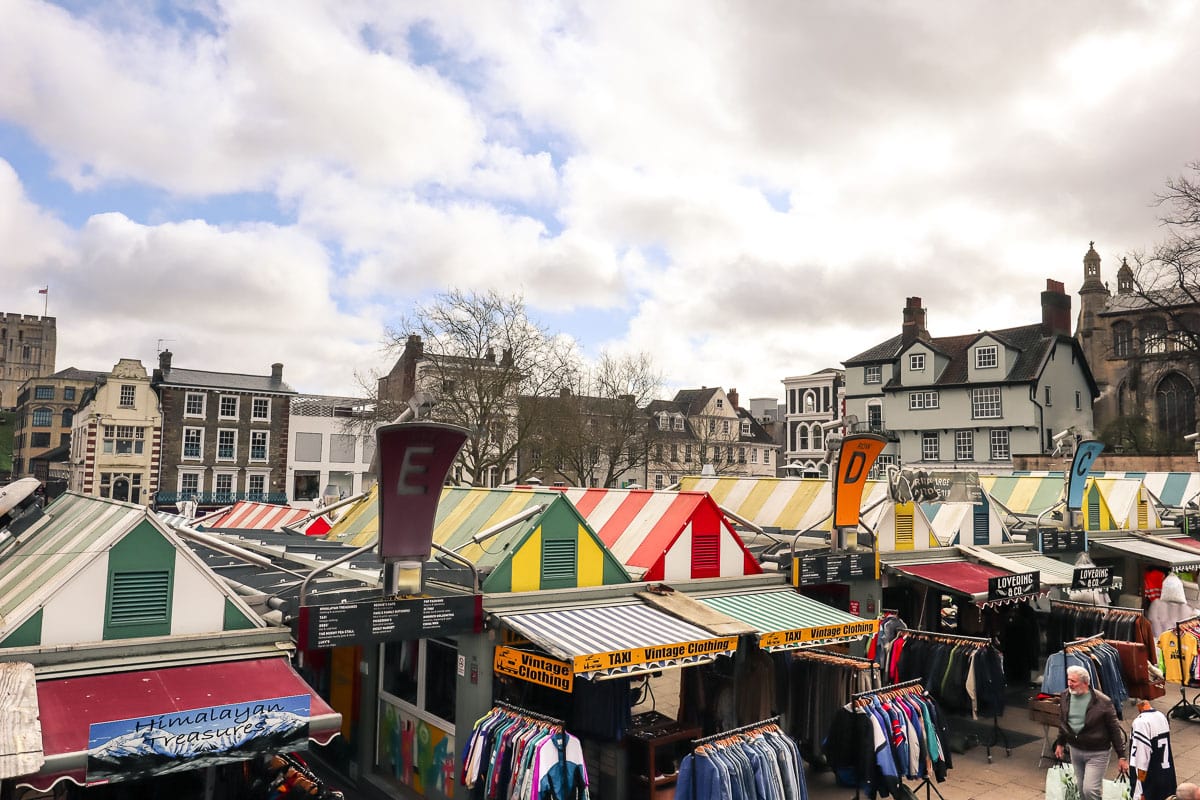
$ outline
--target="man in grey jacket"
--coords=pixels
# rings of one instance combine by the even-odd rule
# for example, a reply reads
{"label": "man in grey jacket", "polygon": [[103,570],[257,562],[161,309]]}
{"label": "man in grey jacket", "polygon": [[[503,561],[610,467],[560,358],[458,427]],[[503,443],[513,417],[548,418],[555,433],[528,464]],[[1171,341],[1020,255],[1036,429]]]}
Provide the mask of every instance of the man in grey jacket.
{"label": "man in grey jacket", "polygon": [[1102,800],[1103,780],[1112,751],[1117,752],[1119,769],[1123,774],[1128,772],[1128,761],[1123,755],[1125,748],[1125,735],[1118,721],[1114,704],[1108,696],[1090,687],[1090,674],[1082,666],[1067,666],[1067,690],[1060,695],[1060,713],[1059,734],[1055,743],[1055,757],[1062,761],[1064,754],[1064,745],[1070,745],[1071,761],[1083,800]]}

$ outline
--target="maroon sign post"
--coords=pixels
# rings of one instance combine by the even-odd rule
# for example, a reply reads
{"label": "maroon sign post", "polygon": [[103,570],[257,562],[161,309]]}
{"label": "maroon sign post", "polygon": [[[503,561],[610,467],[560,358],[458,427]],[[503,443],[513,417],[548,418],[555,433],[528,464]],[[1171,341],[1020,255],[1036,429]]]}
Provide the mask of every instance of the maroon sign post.
{"label": "maroon sign post", "polygon": [[431,555],[435,518],[442,488],[453,462],[467,438],[468,432],[459,426],[430,422],[407,422],[381,426],[377,431],[377,452],[379,460],[379,548],[385,563],[402,561],[424,563]]}

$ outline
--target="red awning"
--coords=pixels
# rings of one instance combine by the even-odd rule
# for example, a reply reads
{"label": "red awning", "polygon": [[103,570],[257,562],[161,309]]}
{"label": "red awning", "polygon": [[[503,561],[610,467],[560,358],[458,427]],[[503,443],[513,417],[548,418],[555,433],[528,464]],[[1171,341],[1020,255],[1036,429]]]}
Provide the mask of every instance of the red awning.
{"label": "red awning", "polygon": [[1196,550],[1200,550],[1200,541],[1186,536],[1184,537],[1167,537],[1163,540],[1171,545]]}
{"label": "red awning", "polygon": [[91,724],[127,720],[239,703],[252,703],[283,697],[309,695],[308,739],[326,745],[340,731],[341,717],[296,673],[286,658],[281,657],[105,674],[39,681],[37,687],[45,763],[39,773],[15,779],[17,784],[45,791],[64,778],[84,786]]}
{"label": "red awning", "polygon": [[924,583],[947,590],[949,593],[967,596],[979,604],[985,604],[988,596],[988,582],[989,578],[1013,575],[1010,571],[989,565],[960,561],[912,565],[894,565],[894,569]]}

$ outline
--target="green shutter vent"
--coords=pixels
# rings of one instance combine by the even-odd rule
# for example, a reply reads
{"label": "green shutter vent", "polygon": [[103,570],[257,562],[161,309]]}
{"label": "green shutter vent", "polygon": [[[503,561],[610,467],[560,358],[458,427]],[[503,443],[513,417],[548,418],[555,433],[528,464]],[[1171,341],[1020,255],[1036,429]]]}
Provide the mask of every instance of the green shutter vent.
{"label": "green shutter vent", "polygon": [[542,553],[542,573],[543,581],[556,580],[574,580],[576,575],[577,543],[573,538],[565,540],[548,540],[543,542]]}
{"label": "green shutter vent", "polygon": [[123,625],[158,623],[167,621],[169,610],[170,573],[164,571],[143,571],[114,573],[112,579],[112,591],[110,617],[110,625]]}

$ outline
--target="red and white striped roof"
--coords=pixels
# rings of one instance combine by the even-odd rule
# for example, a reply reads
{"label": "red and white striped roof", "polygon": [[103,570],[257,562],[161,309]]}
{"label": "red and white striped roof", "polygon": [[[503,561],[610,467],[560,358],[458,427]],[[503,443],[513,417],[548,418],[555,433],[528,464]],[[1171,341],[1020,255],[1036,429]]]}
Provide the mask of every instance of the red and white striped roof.
{"label": "red and white striped roof", "polygon": [[[228,509],[206,516],[197,522],[205,529],[228,529],[281,531],[284,525],[293,526],[312,513],[308,510],[279,505],[247,501],[240,501]],[[330,526],[325,522],[323,531],[314,531],[311,535],[327,532]],[[323,518],[317,518],[313,523],[320,523]]]}
{"label": "red and white striped roof", "polygon": [[566,488],[565,493],[617,559],[632,572],[640,573],[646,581],[731,576],[761,573],[761,568],[710,496],[703,492],[677,492],[640,490]]}

